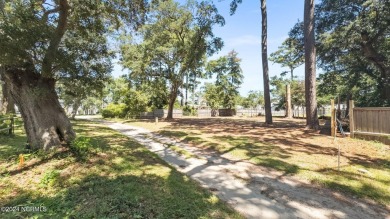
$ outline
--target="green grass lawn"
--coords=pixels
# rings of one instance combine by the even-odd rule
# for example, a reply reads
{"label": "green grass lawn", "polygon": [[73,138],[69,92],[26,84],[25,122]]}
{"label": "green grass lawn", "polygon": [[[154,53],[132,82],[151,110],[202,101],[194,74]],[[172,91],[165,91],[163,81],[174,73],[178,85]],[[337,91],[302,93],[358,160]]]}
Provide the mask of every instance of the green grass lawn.
{"label": "green grass lawn", "polygon": [[[382,151],[383,157],[378,159],[373,158],[366,161],[352,161],[345,157],[341,157],[341,168],[339,172],[336,167],[336,153],[332,155],[319,154],[301,153],[271,144],[264,142],[260,142],[247,137],[218,136],[208,137],[198,134],[191,133],[184,136],[182,130],[176,133],[172,131],[168,132],[165,130],[157,133],[167,136],[179,136],[180,141],[190,143],[196,146],[217,151],[223,154],[228,154],[238,159],[247,160],[255,164],[275,169],[289,175],[293,175],[319,185],[348,193],[363,198],[369,198],[385,205],[390,205],[390,156],[386,153],[385,146],[379,143],[375,143],[369,144],[378,151]],[[358,142],[363,140],[351,140]],[[366,173],[359,171],[369,171]]]}
{"label": "green grass lawn", "polygon": [[[0,207],[19,206],[29,206],[34,207],[41,206],[46,212],[0,212],[0,218],[30,217],[37,218],[179,218],[243,218],[240,215],[210,192],[201,188],[197,183],[175,170],[157,156],[134,141],[116,132],[101,125],[87,121],[77,121],[74,127],[79,136],[71,150],[65,148],[48,154],[40,152],[32,153],[24,149],[26,139],[21,130],[16,130],[15,137],[0,135]],[[26,162],[23,167],[18,168],[18,156],[23,152]]]}
{"label": "green grass lawn", "polygon": [[[203,149],[216,151],[222,154],[227,154],[237,159],[246,160],[255,164],[276,169],[284,175],[290,175],[320,186],[326,187],[358,197],[371,199],[383,205],[390,206],[390,147],[380,143],[348,138],[338,138],[337,143],[333,143],[333,139],[327,136],[307,132],[298,125],[290,124],[291,128],[287,126],[285,121],[281,120],[280,124],[276,123],[275,127],[255,127],[256,123],[252,121],[242,121],[231,119],[216,119],[212,121],[208,119],[177,119],[173,121],[163,121],[156,125],[152,122],[140,120],[136,121],[124,121],[130,125],[140,126],[151,130],[161,135],[167,136]],[[341,167],[339,172],[337,168],[337,144],[341,147]]]}

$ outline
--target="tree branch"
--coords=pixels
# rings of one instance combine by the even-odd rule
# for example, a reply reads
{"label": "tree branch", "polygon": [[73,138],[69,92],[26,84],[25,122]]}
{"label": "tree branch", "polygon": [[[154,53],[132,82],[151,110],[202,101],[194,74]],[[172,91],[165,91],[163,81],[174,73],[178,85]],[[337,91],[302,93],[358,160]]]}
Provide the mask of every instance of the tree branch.
{"label": "tree branch", "polygon": [[67,23],[69,12],[69,8],[68,1],[66,0],[60,0],[59,5],[59,13],[58,24],[50,41],[50,43],[48,48],[45,54],[42,65],[42,76],[46,78],[51,78],[53,77],[52,66],[54,60],[55,60],[60,42],[66,31]]}
{"label": "tree branch", "polygon": [[368,34],[366,33],[362,33],[361,35],[362,39],[362,43],[361,44],[363,51],[364,56],[379,69],[380,73],[385,77],[388,71],[387,69],[388,69],[386,65],[387,61],[385,56],[379,53],[374,47],[369,39]]}
{"label": "tree branch", "polygon": [[59,12],[61,8],[60,7],[56,7],[56,8],[45,11],[43,15],[42,16],[43,21],[46,22],[47,22],[48,17],[50,14]]}

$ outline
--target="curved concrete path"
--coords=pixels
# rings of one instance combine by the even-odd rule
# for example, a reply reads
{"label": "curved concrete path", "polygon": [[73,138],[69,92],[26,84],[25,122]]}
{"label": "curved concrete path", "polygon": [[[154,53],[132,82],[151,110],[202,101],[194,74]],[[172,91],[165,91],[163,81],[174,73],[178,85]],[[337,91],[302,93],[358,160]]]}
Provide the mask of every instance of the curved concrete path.
{"label": "curved concrete path", "polygon": [[[279,218],[314,218],[318,219],[337,218],[356,218],[367,219],[371,218],[390,219],[390,215],[389,211],[383,208],[365,203],[325,189],[319,189],[313,186],[301,182],[287,176],[283,176],[279,173],[265,168],[260,167],[244,161],[238,161],[226,156],[203,151],[182,143],[176,142],[172,139],[151,133],[149,130],[120,123],[97,120],[101,123],[130,137],[136,140],[180,171],[199,182],[203,187],[207,188],[222,199],[229,203],[238,211],[248,218],[264,218],[268,219]],[[186,158],[169,149],[169,145],[175,145],[190,152],[197,157],[186,159]]]}

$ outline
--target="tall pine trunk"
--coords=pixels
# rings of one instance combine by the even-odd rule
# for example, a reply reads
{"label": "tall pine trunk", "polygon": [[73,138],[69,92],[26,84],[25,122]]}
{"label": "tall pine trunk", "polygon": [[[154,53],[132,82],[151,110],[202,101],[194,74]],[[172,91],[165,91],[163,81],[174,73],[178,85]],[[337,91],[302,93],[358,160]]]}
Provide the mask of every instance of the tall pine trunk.
{"label": "tall pine trunk", "polygon": [[263,71],[264,91],[265,113],[266,120],[266,124],[272,124],[272,120],[271,103],[270,98],[269,77],[268,61],[267,46],[267,17],[266,0],[261,0],[262,25],[262,61]]}
{"label": "tall pine trunk", "polygon": [[55,80],[50,78],[45,78],[38,74],[30,70],[22,69],[8,69],[5,73],[5,82],[10,85],[10,92],[21,113],[24,122],[24,126],[28,140],[32,148],[45,150],[59,146],[63,143],[69,143],[76,137],[71,124],[59,102],[58,97],[55,91]]}
{"label": "tall pine trunk", "polygon": [[186,80],[185,93],[185,106],[187,106],[188,102],[188,87],[189,79],[189,75],[187,72],[186,76]]}
{"label": "tall pine trunk", "polygon": [[292,68],[290,68],[291,80],[292,81],[294,81],[294,69]]}
{"label": "tall pine trunk", "polygon": [[305,58],[305,90],[306,112],[306,128],[315,130],[319,128],[319,123],[317,113],[316,88],[316,58],[314,24],[314,0],[305,0],[304,11],[304,36]]}

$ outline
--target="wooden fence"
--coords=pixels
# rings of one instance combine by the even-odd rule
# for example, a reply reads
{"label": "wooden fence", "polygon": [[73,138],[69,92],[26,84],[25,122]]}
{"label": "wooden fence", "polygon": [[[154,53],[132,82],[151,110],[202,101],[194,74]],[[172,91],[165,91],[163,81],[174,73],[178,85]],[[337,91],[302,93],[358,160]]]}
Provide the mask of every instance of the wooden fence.
{"label": "wooden fence", "polygon": [[4,132],[9,134],[10,135],[14,134],[15,124],[15,118],[11,116],[12,117],[4,118],[0,118],[0,133],[2,133]]}
{"label": "wooden fence", "polygon": [[[298,118],[306,118],[306,107],[295,107],[292,111],[293,113],[293,117]],[[330,117],[331,115],[331,107],[318,107],[317,110],[317,114],[320,118],[322,116],[326,117]],[[345,118],[347,116],[345,108],[340,110],[341,118]]]}
{"label": "wooden fence", "polygon": [[200,117],[212,117],[219,116],[218,112],[219,114],[219,111],[218,110],[206,109],[198,109],[197,112],[197,116]]}
{"label": "wooden fence", "polygon": [[[248,117],[264,116],[265,114],[265,110],[263,109],[251,108],[244,108],[242,109],[237,109],[235,115],[238,116],[250,116]],[[209,109],[199,109],[197,112],[198,117],[203,117],[222,116],[226,116],[224,112],[225,112],[224,109],[214,110],[214,115],[211,114],[213,114],[213,110]],[[294,117],[303,118],[305,118],[305,108],[298,108],[293,110],[293,113]],[[286,116],[286,111],[284,110],[271,110],[272,116],[278,117],[282,117]],[[318,115],[320,116],[325,115],[325,113],[331,114],[324,110],[326,109],[319,108],[318,111]],[[223,114],[220,113],[222,112]]]}
{"label": "wooden fence", "polygon": [[233,116],[237,115],[236,114],[236,110],[234,109],[218,109],[218,113],[220,117]]}
{"label": "wooden fence", "polygon": [[261,112],[262,114],[264,110],[259,109],[255,108],[245,108],[241,109],[238,109],[236,115],[239,116],[244,116],[255,117],[261,115]]}
{"label": "wooden fence", "polygon": [[353,101],[350,101],[350,129],[351,137],[355,137],[357,135],[369,136],[380,137],[384,137],[390,139],[390,107],[354,107]]}
{"label": "wooden fence", "polygon": [[[154,119],[155,117],[162,118],[166,117],[168,113],[168,110],[158,109],[155,110],[151,112],[146,112],[140,113],[138,117],[136,118],[145,119]],[[181,118],[183,115],[183,111],[181,110],[173,110],[173,118]]]}

